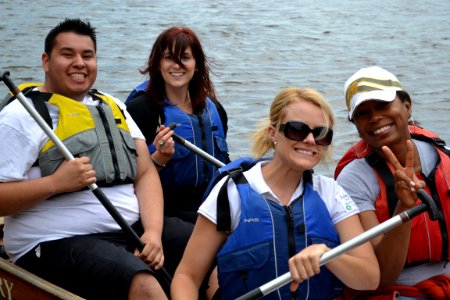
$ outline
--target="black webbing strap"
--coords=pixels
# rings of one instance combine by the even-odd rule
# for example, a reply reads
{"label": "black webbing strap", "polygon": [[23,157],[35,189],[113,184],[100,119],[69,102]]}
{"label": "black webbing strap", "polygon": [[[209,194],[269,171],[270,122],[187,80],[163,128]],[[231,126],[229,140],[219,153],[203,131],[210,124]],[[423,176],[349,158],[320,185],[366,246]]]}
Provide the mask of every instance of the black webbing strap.
{"label": "black webbing strap", "polygon": [[[243,168],[238,168],[227,171],[229,175],[220,189],[218,194],[217,201],[217,231],[223,231],[227,232],[231,231],[231,218],[229,200],[227,188],[229,180],[232,178],[236,185],[239,184],[248,183],[244,175],[243,177]],[[303,176],[304,184],[308,183],[312,184],[312,176],[313,170],[309,171],[305,171]]]}
{"label": "black webbing strap", "polygon": [[[44,120],[49,126],[49,127],[53,129],[51,120],[48,109],[45,103],[45,102],[49,100],[51,96],[51,94],[46,93],[42,93],[39,91],[34,91],[34,87],[28,87],[21,91],[24,96],[31,98],[34,106],[36,110]],[[6,100],[4,100],[5,102],[3,107],[2,108],[12,102],[17,97],[13,96]]]}
{"label": "black webbing strap", "polygon": [[[48,107],[47,107],[45,102],[49,100],[52,95],[52,94],[47,93],[43,93],[39,91],[35,91],[31,88],[23,90],[22,92],[23,94],[31,99],[36,110],[50,128],[53,129],[52,121],[49,112]],[[39,161],[38,159],[33,163],[32,167],[36,167],[39,166]]]}
{"label": "black webbing strap", "polygon": [[307,183],[311,184],[312,185],[313,185],[312,174],[313,176],[314,170],[305,170],[303,174],[303,186],[306,186]]}
{"label": "black webbing strap", "polygon": [[243,183],[247,182],[243,173],[243,168],[236,168],[238,169],[233,169],[227,172],[229,175],[220,189],[217,199],[217,231],[224,231],[226,232],[231,231],[231,220],[230,207],[227,188],[229,180],[232,179],[236,184]]}
{"label": "black webbing strap", "polygon": [[33,102],[33,104],[36,110],[41,116],[47,124],[49,127],[53,129],[51,117],[50,117],[48,109],[45,102],[47,102],[50,98],[52,94],[37,92],[29,92],[27,96],[31,98]]}
{"label": "black webbing strap", "polygon": [[385,184],[386,189],[386,193],[390,215],[393,216],[394,211],[398,201],[395,191],[395,178],[384,159],[380,155],[373,150],[365,159],[370,166],[375,169]]}

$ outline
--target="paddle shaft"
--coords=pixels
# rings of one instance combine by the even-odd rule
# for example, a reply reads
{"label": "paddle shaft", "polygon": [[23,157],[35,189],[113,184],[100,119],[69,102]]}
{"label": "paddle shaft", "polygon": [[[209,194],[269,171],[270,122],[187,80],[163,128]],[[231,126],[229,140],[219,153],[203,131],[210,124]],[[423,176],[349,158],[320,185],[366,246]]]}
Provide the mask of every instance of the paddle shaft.
{"label": "paddle shaft", "polygon": [[[67,160],[74,160],[75,158],[53,131],[38,112],[36,110],[33,105],[31,105],[23,94],[19,89],[12,81],[9,77],[9,72],[5,72],[2,76],[2,80],[13,94],[20,102],[38,124],[48,137],[55,145],[65,158]],[[136,233],[117,210],[99,187],[95,183],[88,186],[89,188],[125,233],[128,238],[132,240],[138,250],[142,251],[144,247],[144,244]],[[171,279],[169,274],[163,269],[164,276]]]}
{"label": "paddle shaft", "polygon": [[[424,203],[421,204],[403,212],[370,229],[350,240],[338,246],[323,254],[320,260],[320,266],[323,266],[331,260],[341,255],[350,250],[367,242],[379,235],[387,232],[410,220],[416,216],[427,210],[428,206]],[[236,300],[251,300],[259,299],[278,289],[292,281],[292,277],[289,271],[286,273],[255,289],[237,298]],[[417,192],[419,197],[423,200],[423,197],[428,197],[427,204],[430,201],[429,196],[425,191],[420,190]]]}
{"label": "paddle shaft", "polygon": [[[174,133],[172,137],[175,141],[193,152],[198,155],[202,157],[219,168],[224,166],[225,164],[208,153],[186,140],[182,137]],[[174,123],[170,123],[168,127],[172,129],[172,130],[176,127],[176,123],[172,122]]]}

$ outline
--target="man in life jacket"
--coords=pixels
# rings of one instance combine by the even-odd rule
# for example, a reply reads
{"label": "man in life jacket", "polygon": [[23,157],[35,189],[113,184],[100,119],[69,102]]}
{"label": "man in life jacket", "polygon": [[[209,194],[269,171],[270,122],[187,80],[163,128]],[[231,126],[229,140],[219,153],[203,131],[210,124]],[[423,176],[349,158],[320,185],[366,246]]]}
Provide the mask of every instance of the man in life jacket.
{"label": "man in life jacket", "polygon": [[[42,55],[42,66],[45,73],[44,84],[26,84],[27,99],[45,119],[56,135],[74,156],[74,160],[67,161],[17,99],[3,105],[0,114],[0,152],[2,156],[0,167],[0,214],[6,216],[4,238],[6,251],[11,261],[43,278],[85,298],[98,299],[168,299],[157,278],[155,269],[160,269],[165,262],[161,238],[163,223],[163,198],[158,173],[150,158],[143,135],[127,112],[120,100],[92,89],[97,76],[96,31],[90,24],[79,19],[66,19],[51,30],[45,39],[45,51]],[[87,187],[97,182],[110,202],[140,237],[144,247],[140,252],[98,199]]]}
{"label": "man in life jacket", "polygon": [[426,184],[425,190],[431,195],[441,212],[439,220],[432,222],[427,214],[423,214],[394,230],[376,238],[372,242],[380,264],[381,278],[379,289],[374,292],[361,292],[353,294],[351,299],[392,299],[393,295],[402,299],[450,299],[450,269],[445,267],[448,261],[450,252],[449,242],[450,224],[450,166],[449,151],[445,144],[437,135],[414,124],[412,116],[412,103],[410,97],[398,79],[391,73],[376,66],[361,69],[348,79],[345,85],[345,96],[350,121],[355,125],[361,139],[358,143],[351,147],[338,163],[335,173],[338,183],[344,188],[359,207],[361,221],[366,230],[417,204],[414,200],[407,202],[399,193],[394,174],[394,169],[381,147],[387,146],[402,166],[406,166],[409,154],[411,173]]}

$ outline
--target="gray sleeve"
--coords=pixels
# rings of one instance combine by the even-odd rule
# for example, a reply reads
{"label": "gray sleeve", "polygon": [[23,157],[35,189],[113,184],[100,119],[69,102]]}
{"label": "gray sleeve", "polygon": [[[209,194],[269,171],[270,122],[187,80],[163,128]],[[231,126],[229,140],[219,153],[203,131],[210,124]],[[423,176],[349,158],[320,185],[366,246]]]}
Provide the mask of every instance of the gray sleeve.
{"label": "gray sleeve", "polygon": [[422,168],[422,171],[425,176],[429,176],[430,173],[434,168],[438,161],[439,157],[437,152],[432,144],[417,140],[413,140],[415,143],[417,147],[419,155]]}
{"label": "gray sleeve", "polygon": [[344,167],[337,179],[338,184],[342,186],[361,211],[375,210],[375,201],[380,191],[376,175],[372,168],[365,162],[365,159],[356,159]]}

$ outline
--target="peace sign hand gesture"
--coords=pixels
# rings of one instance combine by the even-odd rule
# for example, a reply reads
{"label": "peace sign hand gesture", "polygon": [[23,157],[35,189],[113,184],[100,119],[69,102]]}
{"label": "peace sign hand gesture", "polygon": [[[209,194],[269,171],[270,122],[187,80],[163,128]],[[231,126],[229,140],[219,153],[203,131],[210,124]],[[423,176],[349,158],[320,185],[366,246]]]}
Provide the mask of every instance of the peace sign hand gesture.
{"label": "peace sign hand gesture", "polygon": [[395,173],[394,173],[396,181],[396,193],[403,206],[405,210],[410,208],[414,206],[418,198],[416,191],[420,189],[425,187],[425,183],[417,178],[415,174],[414,167],[414,154],[415,154],[413,142],[409,139],[406,143],[407,149],[407,153],[405,166],[402,166],[392,151],[387,146],[383,146],[382,149],[387,159],[394,169]]}

